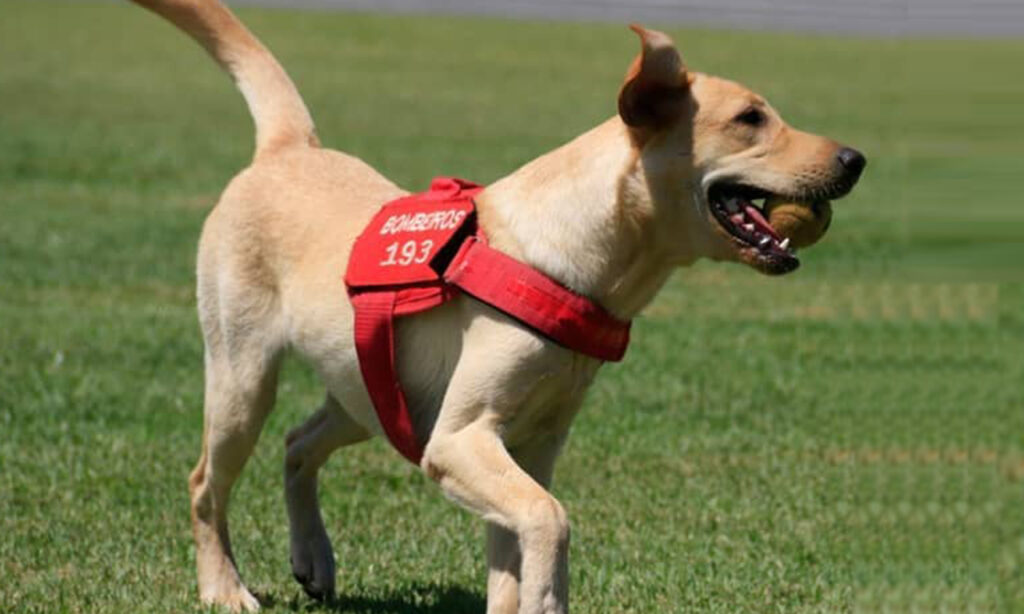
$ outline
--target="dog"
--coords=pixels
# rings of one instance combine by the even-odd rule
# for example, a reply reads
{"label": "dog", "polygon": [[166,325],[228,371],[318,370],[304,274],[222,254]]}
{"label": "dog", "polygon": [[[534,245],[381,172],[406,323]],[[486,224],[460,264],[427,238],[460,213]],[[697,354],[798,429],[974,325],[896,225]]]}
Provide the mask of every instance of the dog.
{"label": "dog", "polygon": [[[285,484],[293,574],[311,596],[327,598],[335,591],[335,562],[318,504],[317,471],[334,451],[383,433],[361,375],[353,334],[353,309],[340,282],[354,241],[381,206],[408,193],[354,156],[320,147],[311,117],[292,81],[267,49],[218,0],[132,0],[164,17],[198,41],[235,80],[255,121],[256,145],[253,163],[232,180],[203,225],[197,260],[197,302],[205,349],[204,420],[201,457],[188,479],[200,601],[239,610],[258,610],[259,603],[242,582],[231,552],[227,516],[229,495],[273,406],[282,354],[289,349],[312,365],[327,388],[322,407],[286,437]],[[799,263],[788,245],[764,227],[756,200],[780,196],[803,201],[825,201],[845,196],[858,180],[866,160],[858,151],[788,126],[764,99],[739,84],[687,69],[670,37],[633,25],[642,45],[617,94],[616,116],[485,188],[476,198],[478,222],[494,248],[541,272],[627,321],[651,301],[673,270],[703,258],[744,263],[766,274],[787,273]],[[488,613],[567,613],[569,524],[565,509],[548,491],[555,462],[583,396],[602,362],[561,346],[485,303],[461,295],[442,306],[396,322],[397,371],[408,400],[415,435],[426,445],[419,466],[453,500],[487,521]]]}

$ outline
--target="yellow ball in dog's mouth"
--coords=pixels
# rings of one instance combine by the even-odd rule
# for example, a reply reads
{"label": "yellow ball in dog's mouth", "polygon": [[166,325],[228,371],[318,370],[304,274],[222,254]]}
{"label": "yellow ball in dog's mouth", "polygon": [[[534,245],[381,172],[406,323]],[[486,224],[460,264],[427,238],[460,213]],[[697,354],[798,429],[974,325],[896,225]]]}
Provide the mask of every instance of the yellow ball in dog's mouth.
{"label": "yellow ball in dog's mouth", "polygon": [[827,201],[801,202],[776,196],[767,198],[764,206],[765,214],[774,230],[780,235],[790,239],[792,246],[800,248],[807,247],[817,242],[825,233],[831,221],[832,215],[831,204]]}

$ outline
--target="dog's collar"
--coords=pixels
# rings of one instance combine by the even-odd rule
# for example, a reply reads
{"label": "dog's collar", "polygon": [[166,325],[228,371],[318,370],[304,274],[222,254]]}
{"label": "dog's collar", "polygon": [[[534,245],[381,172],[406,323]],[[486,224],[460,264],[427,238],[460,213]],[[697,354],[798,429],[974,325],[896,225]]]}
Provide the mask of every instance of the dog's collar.
{"label": "dog's collar", "polygon": [[344,278],[355,313],[354,334],[361,372],[381,424],[391,443],[409,460],[418,464],[424,447],[417,441],[395,367],[394,318],[430,309],[464,293],[512,317],[530,329],[567,348],[602,361],[621,361],[629,342],[630,322],[622,322],[590,299],[576,293],[536,269],[489,246],[476,220],[474,198],[483,187],[463,180],[440,178],[433,181],[429,192],[405,197],[384,205],[355,242]]}

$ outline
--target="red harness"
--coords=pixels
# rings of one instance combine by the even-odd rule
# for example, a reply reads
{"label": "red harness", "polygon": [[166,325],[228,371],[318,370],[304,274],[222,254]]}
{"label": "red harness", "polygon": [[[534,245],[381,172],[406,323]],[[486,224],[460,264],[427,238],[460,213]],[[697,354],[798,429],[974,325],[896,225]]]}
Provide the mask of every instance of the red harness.
{"label": "red harness", "polygon": [[488,246],[486,239],[476,222],[474,197],[484,188],[460,179],[436,178],[428,192],[407,196],[384,205],[355,242],[344,280],[355,312],[354,335],[361,372],[380,422],[392,445],[413,463],[419,463],[424,447],[417,441],[395,366],[394,317],[417,313],[451,300],[461,291],[509,315],[535,331],[572,350],[605,361],[620,361],[628,345],[630,324],[615,318],[594,302],[575,293],[540,272]]}

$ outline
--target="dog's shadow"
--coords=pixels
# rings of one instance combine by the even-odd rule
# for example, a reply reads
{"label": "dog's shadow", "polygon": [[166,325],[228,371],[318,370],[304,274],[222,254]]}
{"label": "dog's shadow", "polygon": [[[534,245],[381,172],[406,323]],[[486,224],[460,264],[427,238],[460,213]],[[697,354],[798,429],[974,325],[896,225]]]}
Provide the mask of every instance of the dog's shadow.
{"label": "dog's shadow", "polygon": [[329,601],[323,602],[316,602],[304,596],[285,599],[280,599],[273,595],[263,594],[257,596],[263,605],[272,608],[278,607],[295,612],[330,612],[340,614],[478,614],[486,609],[486,598],[482,595],[458,586],[434,584],[414,584],[380,595],[349,595],[341,594]]}

